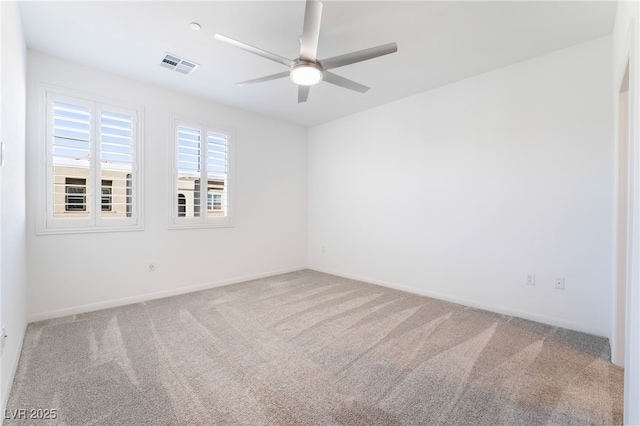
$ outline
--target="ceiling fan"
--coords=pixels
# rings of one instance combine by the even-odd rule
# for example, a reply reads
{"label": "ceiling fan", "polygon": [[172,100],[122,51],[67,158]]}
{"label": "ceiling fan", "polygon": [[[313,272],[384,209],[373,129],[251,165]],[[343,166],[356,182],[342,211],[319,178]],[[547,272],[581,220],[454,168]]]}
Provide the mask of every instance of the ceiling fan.
{"label": "ceiling fan", "polygon": [[320,60],[316,58],[322,13],[322,3],[316,0],[307,0],[306,2],[302,36],[300,38],[300,56],[295,59],[289,59],[219,34],[214,34],[216,39],[222,41],[249,52],[289,67],[289,71],[278,73],[260,78],[236,83],[240,85],[253,84],[288,77],[298,86],[298,103],[307,101],[311,86],[322,81],[362,93],[369,91],[368,87],[330,72],[329,70],[393,53],[397,51],[397,46],[395,42]]}

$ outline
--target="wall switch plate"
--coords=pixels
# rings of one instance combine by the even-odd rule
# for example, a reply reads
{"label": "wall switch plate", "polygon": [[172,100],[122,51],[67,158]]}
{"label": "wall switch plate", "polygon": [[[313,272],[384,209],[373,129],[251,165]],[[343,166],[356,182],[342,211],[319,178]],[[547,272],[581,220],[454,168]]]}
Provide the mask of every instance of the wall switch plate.
{"label": "wall switch plate", "polygon": [[564,290],[565,288],[565,284],[564,277],[555,277],[554,282],[554,287],[555,289]]}
{"label": "wall switch plate", "polygon": [[535,274],[531,273],[528,273],[526,277],[526,284],[529,285],[534,286],[535,284]]}
{"label": "wall switch plate", "polygon": [[1,331],[0,350],[0,354],[2,354],[4,350],[7,336],[6,331],[6,325],[3,325]]}

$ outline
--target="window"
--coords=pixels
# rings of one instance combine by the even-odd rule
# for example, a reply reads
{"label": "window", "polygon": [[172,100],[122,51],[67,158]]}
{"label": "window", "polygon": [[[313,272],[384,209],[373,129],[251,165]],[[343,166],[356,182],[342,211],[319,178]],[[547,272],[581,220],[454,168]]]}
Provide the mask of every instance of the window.
{"label": "window", "polygon": [[45,154],[47,167],[44,179],[45,207],[41,210],[46,212],[39,222],[38,231],[42,233],[73,232],[84,232],[141,229],[141,206],[137,205],[141,190],[138,162],[140,151],[139,109],[124,107],[44,90],[44,98],[46,102],[46,135]]}
{"label": "window", "polygon": [[101,197],[102,195],[101,202],[101,211],[112,211],[112,180],[102,180]]}
{"label": "window", "polygon": [[65,181],[65,212],[86,212],[86,179],[66,178]]}
{"label": "window", "polygon": [[218,211],[222,210],[222,194],[218,193],[209,193],[208,196],[208,208],[209,210]]}
{"label": "window", "polygon": [[186,217],[186,196],[183,194],[178,194],[178,216],[181,217]]}
{"label": "window", "polygon": [[207,196],[207,208],[210,213],[215,211],[219,212],[222,211],[222,198],[224,194],[224,181],[220,181],[210,180],[208,185]]}
{"label": "window", "polygon": [[171,207],[172,215],[171,228],[200,227],[233,226],[232,204],[231,200],[232,190],[232,166],[233,144],[232,132],[214,127],[174,120],[174,170],[172,177],[173,194],[171,198]]}

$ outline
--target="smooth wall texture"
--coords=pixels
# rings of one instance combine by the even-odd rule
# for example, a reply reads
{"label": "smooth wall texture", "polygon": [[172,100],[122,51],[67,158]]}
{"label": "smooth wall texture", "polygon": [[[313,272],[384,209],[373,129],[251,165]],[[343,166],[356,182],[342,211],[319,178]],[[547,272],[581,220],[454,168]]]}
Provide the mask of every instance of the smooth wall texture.
{"label": "smooth wall texture", "polygon": [[2,325],[6,325],[7,336],[1,360],[0,381],[1,409],[4,410],[19,358],[26,325],[26,297],[27,291],[25,185],[25,143],[26,61],[26,48],[22,32],[19,13],[16,2],[0,2],[2,35],[1,40],[2,68],[1,77],[2,113],[1,121],[2,139],[5,145],[5,164],[0,169],[1,230],[0,243],[0,255],[1,273],[0,277],[1,317]]}
{"label": "smooth wall texture", "polygon": [[[30,321],[158,297],[306,267],[307,209],[306,130],[259,116],[75,64],[37,52],[28,51],[28,80],[27,149],[29,273],[28,316]],[[38,139],[37,124],[40,113],[35,82],[64,87],[144,106],[144,130],[145,230],[136,232],[98,233],[36,236],[35,229],[37,186],[35,169],[44,166],[36,163],[37,153],[45,143]],[[235,178],[235,228],[168,230],[170,167],[168,158],[171,141],[171,114],[236,130]],[[148,262],[156,262],[156,272],[147,272]],[[175,78],[189,78],[176,72]]]}
{"label": "smooth wall texture", "polygon": [[[625,379],[624,424],[640,424],[640,259],[638,255],[640,251],[640,200],[637,194],[640,187],[640,159],[638,155],[640,138],[638,110],[640,111],[639,101],[640,97],[640,36],[638,19],[640,15],[640,7],[637,1],[619,1],[617,9],[617,13],[612,35],[612,59],[613,67],[612,92],[616,101],[628,60],[630,68],[629,83],[629,99],[630,115],[634,120],[628,130],[631,158],[629,165],[631,173],[630,232],[628,245],[630,264],[626,294],[626,302]],[[618,103],[614,102],[613,106],[617,124]],[[613,134],[618,135],[617,126]],[[615,328],[610,335],[615,336]],[[612,292],[615,296],[615,285]],[[614,149],[618,148],[616,142]]]}
{"label": "smooth wall texture", "polygon": [[[611,320],[613,189],[611,62],[611,39],[606,37],[491,72],[309,129],[309,268],[378,283],[466,304],[601,335],[609,336]],[[564,277],[566,290],[554,290],[554,277]],[[525,285],[528,272],[535,274],[535,286]]]}

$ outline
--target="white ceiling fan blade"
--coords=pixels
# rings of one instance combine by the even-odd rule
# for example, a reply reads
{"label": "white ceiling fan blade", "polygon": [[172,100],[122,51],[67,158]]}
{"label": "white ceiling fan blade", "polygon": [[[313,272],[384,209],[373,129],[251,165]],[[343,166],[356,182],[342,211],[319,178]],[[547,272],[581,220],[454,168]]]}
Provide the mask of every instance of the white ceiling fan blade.
{"label": "white ceiling fan blade", "polygon": [[326,71],[323,74],[323,81],[345,88],[356,91],[360,93],[366,93],[370,88],[330,72]]}
{"label": "white ceiling fan blade", "polygon": [[220,34],[215,34],[214,37],[216,39],[227,43],[244,50],[257,55],[271,60],[282,64],[290,67],[293,63],[293,61],[289,59],[283,57],[266,51],[255,47]]}
{"label": "white ceiling fan blade", "polygon": [[286,72],[283,72],[267,76],[260,78],[244,81],[235,84],[241,86],[245,85],[259,83],[269,81],[286,77],[289,77],[290,73],[289,71],[284,71]]}
{"label": "white ceiling fan blade", "polygon": [[307,0],[306,2],[303,29],[301,40],[300,59],[312,62],[316,62],[316,58],[322,13],[322,3],[315,0]]}
{"label": "white ceiling fan blade", "polygon": [[381,56],[397,52],[397,44],[394,42],[374,47],[329,58],[318,61],[324,70],[328,70],[363,61],[375,58]]}
{"label": "white ceiling fan blade", "polygon": [[311,86],[298,85],[298,103],[303,103],[307,101],[310,89]]}

